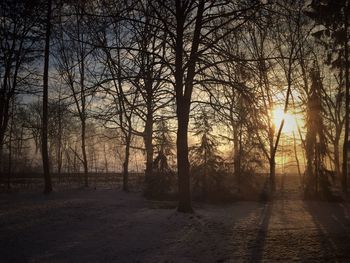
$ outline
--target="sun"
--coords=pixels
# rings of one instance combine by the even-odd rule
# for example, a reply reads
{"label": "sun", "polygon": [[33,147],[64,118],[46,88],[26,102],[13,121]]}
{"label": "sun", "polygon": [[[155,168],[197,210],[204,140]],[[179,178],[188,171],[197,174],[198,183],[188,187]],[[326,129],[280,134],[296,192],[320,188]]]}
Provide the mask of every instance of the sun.
{"label": "sun", "polygon": [[276,128],[279,128],[282,121],[284,118],[284,124],[282,132],[286,134],[291,134],[294,132],[296,132],[298,127],[295,115],[290,113],[284,113],[284,110],[281,108],[275,108],[272,112],[272,118]]}

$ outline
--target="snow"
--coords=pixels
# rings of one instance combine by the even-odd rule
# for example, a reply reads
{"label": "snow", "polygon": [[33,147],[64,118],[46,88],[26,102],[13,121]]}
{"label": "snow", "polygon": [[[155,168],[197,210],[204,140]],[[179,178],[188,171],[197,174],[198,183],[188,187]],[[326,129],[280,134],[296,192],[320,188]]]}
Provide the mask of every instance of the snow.
{"label": "snow", "polygon": [[54,193],[48,197],[38,193],[0,194],[0,262],[262,262],[288,261],[305,262],[336,261],[350,263],[350,208],[348,203],[305,202],[297,198],[289,199],[281,198],[269,203],[251,202],[237,202],[225,205],[215,205],[194,203],[195,214],[182,214],[175,211],[176,203],[147,201],[138,193],[127,193],[117,190],[71,189]]}

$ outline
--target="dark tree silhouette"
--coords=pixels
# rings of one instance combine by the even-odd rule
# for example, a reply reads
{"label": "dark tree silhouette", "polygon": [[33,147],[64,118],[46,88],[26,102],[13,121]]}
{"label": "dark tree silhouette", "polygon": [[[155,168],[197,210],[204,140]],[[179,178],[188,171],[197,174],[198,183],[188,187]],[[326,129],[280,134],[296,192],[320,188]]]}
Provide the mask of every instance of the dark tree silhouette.
{"label": "dark tree silhouette", "polygon": [[38,48],[41,38],[41,33],[36,29],[41,27],[41,23],[39,14],[41,9],[36,1],[19,1],[5,0],[1,2],[0,16],[2,17],[0,25],[0,175],[3,170],[3,152],[6,134],[8,130],[10,120],[12,117],[12,109],[14,108],[12,104],[16,103],[16,97],[23,93],[32,90],[33,82],[39,81],[38,80],[29,66],[39,55]]}
{"label": "dark tree silhouette", "polygon": [[43,105],[42,128],[42,134],[41,138],[42,142],[41,144],[42,150],[42,156],[44,175],[44,180],[45,184],[44,189],[44,193],[48,194],[48,193],[52,192],[52,186],[50,172],[50,166],[48,148],[48,85],[49,65],[50,47],[51,25],[52,1],[50,0],[47,3],[46,31],[45,38],[44,70],[43,79]]}
{"label": "dark tree silhouette", "polygon": [[345,78],[344,88],[345,104],[343,153],[342,155],[343,159],[342,168],[342,186],[343,192],[347,192],[348,176],[349,140],[349,129],[350,107],[350,55],[349,51],[350,39],[349,26],[350,14],[350,1],[346,0],[334,1],[327,1],[313,0],[310,5],[311,9],[306,13],[318,24],[324,25],[325,28],[318,31],[314,34],[317,38],[325,38],[331,43],[326,46],[330,53],[327,62],[336,68],[343,70]]}
{"label": "dark tree silhouette", "polygon": [[319,72],[316,68],[311,73],[311,82],[310,93],[307,106],[307,119],[306,126],[307,130],[306,141],[306,151],[307,163],[306,174],[305,197],[308,198],[321,198],[330,199],[330,192],[327,171],[325,167],[324,160],[327,150],[325,135],[325,129],[322,116],[323,110],[321,94],[322,90],[322,84]]}

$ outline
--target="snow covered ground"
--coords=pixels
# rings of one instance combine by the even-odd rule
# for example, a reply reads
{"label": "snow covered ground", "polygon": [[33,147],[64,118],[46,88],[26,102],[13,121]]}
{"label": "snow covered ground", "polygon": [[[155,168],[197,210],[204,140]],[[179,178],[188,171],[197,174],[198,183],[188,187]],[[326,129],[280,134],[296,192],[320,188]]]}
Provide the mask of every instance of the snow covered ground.
{"label": "snow covered ground", "polygon": [[195,214],[181,214],[176,212],[174,203],[147,201],[138,193],[124,193],[119,190],[69,190],[56,192],[49,196],[44,196],[39,193],[16,193],[0,195],[0,262],[276,262],[350,262],[350,204],[318,202],[305,202],[297,198],[285,199],[281,198],[273,202],[264,203],[254,202],[238,202],[227,205],[194,204]]}

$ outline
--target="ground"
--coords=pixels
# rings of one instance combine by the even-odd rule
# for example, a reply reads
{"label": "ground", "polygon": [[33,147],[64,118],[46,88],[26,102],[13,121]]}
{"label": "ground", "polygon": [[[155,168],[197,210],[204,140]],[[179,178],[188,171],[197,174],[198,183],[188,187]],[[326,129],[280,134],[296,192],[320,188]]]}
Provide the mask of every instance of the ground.
{"label": "ground", "polygon": [[194,204],[195,214],[183,214],[176,212],[173,203],[147,201],[138,193],[124,193],[120,190],[106,189],[97,190],[91,189],[60,190],[48,196],[37,193],[16,193],[0,195],[0,262],[277,262],[350,262],[350,207],[348,203],[306,202],[294,195],[290,195],[286,198],[281,196],[272,202],[237,202],[225,205]]}

